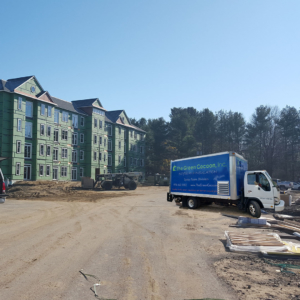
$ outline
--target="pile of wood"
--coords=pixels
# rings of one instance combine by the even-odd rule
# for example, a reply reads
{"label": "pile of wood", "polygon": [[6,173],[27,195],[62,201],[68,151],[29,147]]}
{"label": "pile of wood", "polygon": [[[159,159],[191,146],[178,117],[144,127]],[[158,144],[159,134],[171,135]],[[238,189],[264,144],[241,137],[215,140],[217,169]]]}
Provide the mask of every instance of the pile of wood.
{"label": "pile of wood", "polygon": [[252,233],[254,234],[242,234],[230,232],[228,232],[228,236],[232,244],[232,245],[241,246],[267,246],[271,247],[284,246],[286,245],[279,239],[274,235],[270,234]]}

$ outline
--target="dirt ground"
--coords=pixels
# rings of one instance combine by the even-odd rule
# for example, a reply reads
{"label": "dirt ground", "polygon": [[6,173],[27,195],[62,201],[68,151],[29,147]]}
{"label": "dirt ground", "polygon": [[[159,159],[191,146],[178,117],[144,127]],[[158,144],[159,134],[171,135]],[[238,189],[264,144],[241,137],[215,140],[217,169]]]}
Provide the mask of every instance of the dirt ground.
{"label": "dirt ground", "polygon": [[12,199],[33,200],[56,201],[66,201],[71,202],[75,201],[86,202],[96,202],[108,198],[119,197],[131,195],[130,191],[123,188],[117,189],[113,189],[110,191],[104,191],[98,187],[94,190],[89,189],[87,190],[81,188],[81,182],[63,181],[38,181],[34,182],[26,181],[21,181],[16,183],[12,186],[8,187],[9,198]]}
{"label": "dirt ground", "polygon": [[[130,299],[173,300],[211,298],[232,300],[237,299],[300,299],[300,281],[299,274],[293,275],[276,271],[279,267],[269,265],[256,255],[239,254],[225,251],[224,230],[240,232],[259,231],[258,229],[245,229],[228,227],[237,220],[220,215],[224,213],[235,215],[247,215],[232,207],[204,206],[194,210],[179,207],[174,202],[170,203],[166,201],[167,187],[139,187],[134,191],[123,190],[99,191],[81,190],[77,183],[33,183],[24,182],[9,189],[9,195],[15,195],[17,201],[10,198],[0,208],[0,299],[95,299],[94,284],[100,282],[97,291],[100,299]],[[84,277],[81,272],[92,275]],[[20,200],[26,198],[31,200]]]}

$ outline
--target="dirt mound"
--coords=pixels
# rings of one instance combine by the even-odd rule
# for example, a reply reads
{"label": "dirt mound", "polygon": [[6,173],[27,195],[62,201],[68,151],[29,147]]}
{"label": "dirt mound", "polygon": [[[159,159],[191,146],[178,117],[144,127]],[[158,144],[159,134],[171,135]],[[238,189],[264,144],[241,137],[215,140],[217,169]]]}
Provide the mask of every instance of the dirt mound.
{"label": "dirt mound", "polygon": [[[296,274],[285,272],[280,272],[281,267],[269,265],[263,258],[259,258],[255,256],[249,255],[244,256],[231,253],[231,257],[224,258],[214,264],[218,275],[238,293],[239,299],[245,299],[249,300],[260,299],[300,299],[300,269],[287,269],[287,271],[291,271]],[[287,261],[267,259],[267,261],[275,264],[286,263],[300,266],[300,261]]]}
{"label": "dirt mound", "polygon": [[10,199],[34,200],[61,201],[84,201],[95,202],[105,198],[120,197],[124,195],[131,195],[131,193],[122,189],[113,190],[109,191],[104,191],[100,189],[90,190],[86,190],[81,188],[81,182],[76,182],[42,181],[21,181],[16,183],[12,186],[8,187],[7,191]]}

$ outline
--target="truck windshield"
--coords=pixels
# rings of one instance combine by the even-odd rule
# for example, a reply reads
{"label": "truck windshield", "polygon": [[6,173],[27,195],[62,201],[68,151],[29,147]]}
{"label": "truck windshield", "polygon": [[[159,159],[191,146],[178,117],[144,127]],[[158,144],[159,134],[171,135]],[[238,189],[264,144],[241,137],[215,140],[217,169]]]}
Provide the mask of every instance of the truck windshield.
{"label": "truck windshield", "polygon": [[277,187],[277,183],[276,182],[272,180],[271,176],[269,175],[267,171],[265,171],[265,173],[268,178],[273,184],[273,186]]}

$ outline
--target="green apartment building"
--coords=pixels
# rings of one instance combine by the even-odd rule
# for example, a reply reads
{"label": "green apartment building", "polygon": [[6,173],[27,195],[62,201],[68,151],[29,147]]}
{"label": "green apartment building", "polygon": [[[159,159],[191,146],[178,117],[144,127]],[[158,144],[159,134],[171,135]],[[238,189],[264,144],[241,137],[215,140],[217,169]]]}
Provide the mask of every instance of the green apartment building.
{"label": "green apartment building", "polygon": [[0,81],[0,157],[8,157],[8,159],[1,162],[1,167],[4,177],[13,181],[20,180],[81,180],[81,177],[86,176],[93,178],[98,174],[127,172],[132,171],[144,172],[145,132],[139,128],[132,125],[124,110],[106,111],[98,98],[73,101],[69,102],[52,96],[42,88],[35,76],[29,76]]}

